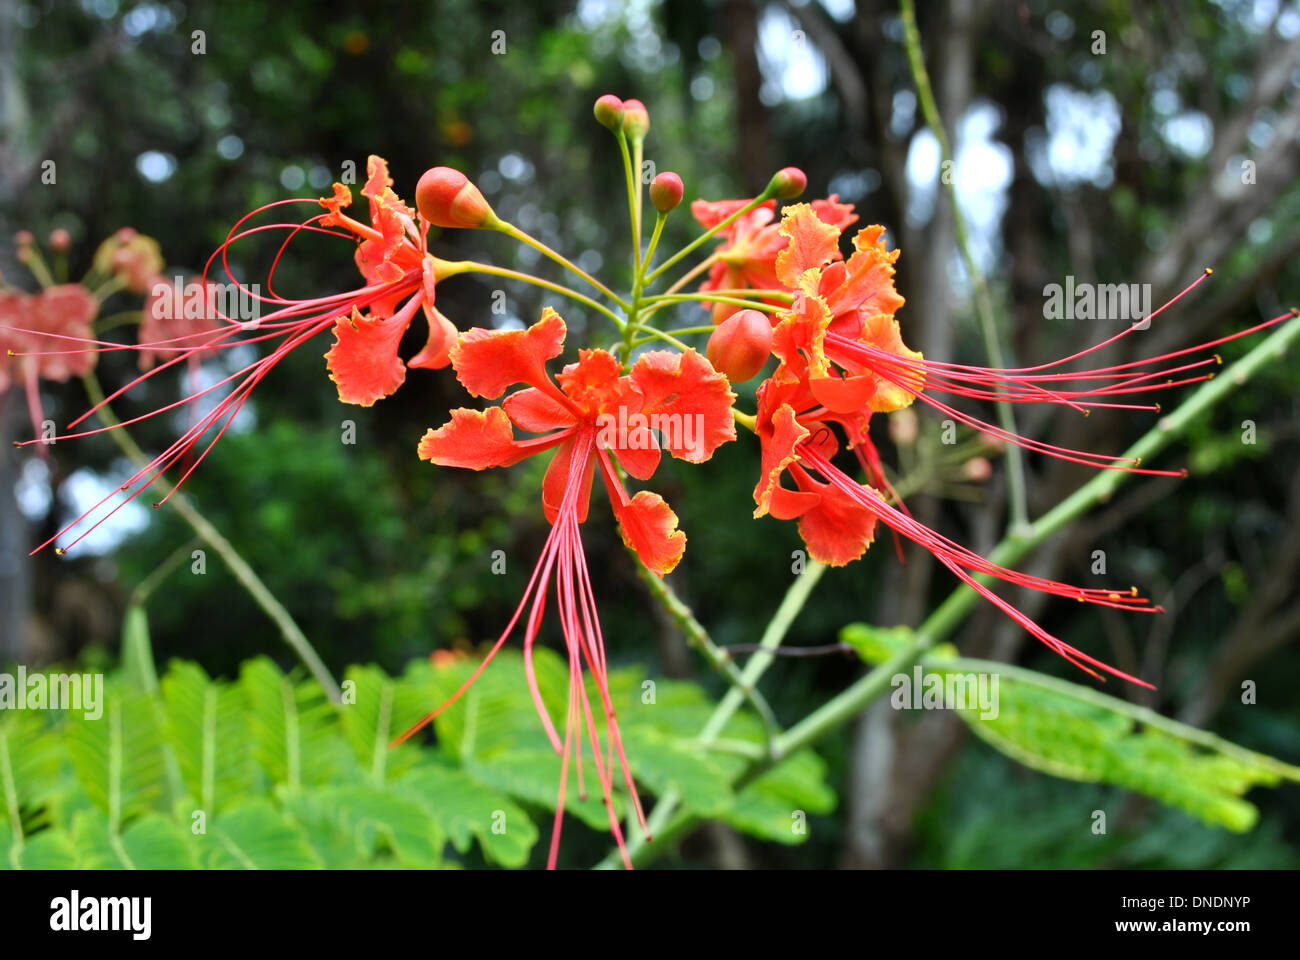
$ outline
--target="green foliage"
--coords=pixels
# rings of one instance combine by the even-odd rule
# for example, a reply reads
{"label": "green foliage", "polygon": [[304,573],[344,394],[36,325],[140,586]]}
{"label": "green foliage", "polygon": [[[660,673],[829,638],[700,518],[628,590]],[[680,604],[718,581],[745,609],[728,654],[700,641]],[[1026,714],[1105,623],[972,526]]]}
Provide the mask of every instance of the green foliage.
{"label": "green foliage", "polygon": [[[97,719],[54,712],[6,714],[0,722],[0,848],[6,868],[207,869],[359,867],[443,868],[482,862],[508,867],[526,866],[553,816],[561,764],[541,728],[518,653],[502,653],[469,692],[435,720],[437,743],[389,743],[462,685],[478,660],[458,655],[436,666],[422,659],[396,678],[373,666],[354,666],[345,673],[343,704],[330,703],[315,683],[283,672],[265,656],[244,663],[235,683],[212,678],[193,662],[173,661],[160,680],[152,674],[146,622],[133,618],[135,654],[106,683],[103,715]],[[805,836],[790,829],[791,810],[825,812],[835,805],[823,764],[811,751],[799,754],[736,793],[731,785],[744,766],[736,755],[704,749],[693,738],[713,705],[694,684],[646,680],[636,668],[611,673],[611,693],[630,767],[643,794],[679,793],[687,810],[722,819],[757,837],[792,844]],[[608,835],[609,825],[589,753],[584,759],[587,796],[579,796],[572,769],[565,807],[573,820]],[[540,648],[534,657],[539,686],[552,718],[561,718],[567,699],[568,671],[556,653]],[[742,714],[723,731],[727,742],[757,744],[762,738],[758,722]],[[616,775],[614,809],[621,818],[631,813],[626,787]],[[602,740],[609,735],[602,711],[595,711]]]}
{"label": "green foliage", "polygon": [[[997,678],[996,708],[986,717],[976,704],[958,705],[956,711],[978,737],[1025,766],[1066,779],[1120,786],[1180,809],[1207,824],[1238,832],[1250,830],[1258,819],[1258,809],[1242,797],[1255,786],[1276,786],[1284,779],[1300,781],[1300,770],[1266,755],[1246,750],[1219,738],[1093,689],[1006,664],[958,658],[951,646],[942,645],[921,660],[927,674],[947,679],[981,673]],[[846,627],[841,636],[869,662],[879,663],[907,647],[911,633],[904,628],[880,629],[857,623]]]}

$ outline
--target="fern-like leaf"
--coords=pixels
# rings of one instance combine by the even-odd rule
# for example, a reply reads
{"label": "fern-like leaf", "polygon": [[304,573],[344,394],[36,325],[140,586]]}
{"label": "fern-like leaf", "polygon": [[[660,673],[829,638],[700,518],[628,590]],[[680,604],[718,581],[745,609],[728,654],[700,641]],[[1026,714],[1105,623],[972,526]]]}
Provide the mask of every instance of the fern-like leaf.
{"label": "fern-like leaf", "polygon": [[244,697],[239,689],[213,681],[196,663],[173,661],[161,682],[162,695],[166,710],[168,738],[175,752],[185,786],[194,802],[210,816],[245,798],[253,790],[254,772],[247,747],[249,737]]}

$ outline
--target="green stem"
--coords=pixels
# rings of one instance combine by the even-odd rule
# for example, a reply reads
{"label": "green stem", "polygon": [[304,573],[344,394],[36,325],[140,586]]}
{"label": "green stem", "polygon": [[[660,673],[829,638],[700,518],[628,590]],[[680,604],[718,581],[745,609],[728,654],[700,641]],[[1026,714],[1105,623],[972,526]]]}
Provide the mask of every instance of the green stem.
{"label": "green stem", "polygon": [[651,335],[633,340],[632,346],[634,347],[658,340],[670,342],[682,350],[690,349],[676,338],[680,336],[710,333],[716,328],[712,325],[682,328],[666,331],[662,331],[644,324],[637,324],[636,329],[647,332]]}
{"label": "green stem", "polygon": [[624,322],[618,315],[597,301],[568,287],[519,271],[494,266],[473,261],[448,261],[447,266],[459,273],[475,273],[503,277],[521,281],[559,293],[596,310],[609,318],[622,330]]}
{"label": "green stem", "polygon": [[640,277],[642,273],[640,254],[640,238],[636,200],[638,190],[639,174],[634,172],[625,131],[620,128],[615,135],[619,146],[624,168],[629,217],[629,226],[634,254],[634,277]]}
{"label": "green stem", "polygon": [[[628,325],[624,342],[622,346],[626,356],[630,356],[631,349],[649,342],[658,341],[668,342],[684,352],[691,348],[675,337],[671,332],[661,331],[651,326],[638,323]],[[636,331],[647,332],[649,336],[633,339],[631,334]]]}
{"label": "green stem", "polygon": [[192,540],[179,547],[141,581],[131,593],[130,602],[132,606],[143,606],[153,591],[191,555],[195,544],[198,540]]}
{"label": "green stem", "polygon": [[102,303],[115,293],[125,288],[125,280],[121,277],[117,275],[112,275],[92,291],[92,294],[99,303]]}
{"label": "green stem", "polygon": [[750,203],[739,209],[692,241],[663,263],[646,277],[646,285],[650,284],[666,270],[683,258],[740,217],[758,207],[769,199],[766,192],[753,199]]}
{"label": "green stem", "polygon": [[[965,268],[973,288],[973,297],[986,353],[991,367],[999,369],[1006,367],[986,284],[972,253],[966,221],[957,198],[955,176],[945,176],[953,217],[955,235]],[[951,151],[926,70],[919,32],[917,28],[913,0],[901,0],[901,11],[908,59],[925,120],[939,146],[942,171],[951,170]],[[1029,522],[1023,450],[1011,443],[1007,448],[1009,523],[1011,532],[1021,531]],[[1005,432],[1018,434],[1013,407],[1008,403],[995,403],[999,425]]]}
{"label": "green stem", "polygon": [[[182,494],[175,494],[168,501],[201,540],[218,553],[236,578],[277,627],[285,640],[335,703],[341,702],[340,687],[294,620],[229,541]],[[83,377],[83,383],[92,403],[98,405],[97,416],[106,427],[114,428],[107,431],[124,454],[139,468],[151,462],[126,430],[105,400],[105,395],[93,372]]]}
{"label": "green stem", "polygon": [[644,257],[637,270],[637,276],[643,278],[644,269],[651,261],[660,239],[668,215],[658,211],[650,242],[647,247]]}
{"label": "green stem", "polygon": [[726,696],[735,696],[737,705],[742,699],[748,701],[758,714],[763,724],[765,741],[769,745],[780,732],[775,716],[765,698],[755,688],[752,682],[745,679],[728,652],[718,647],[695,617],[691,608],[682,601],[667,582],[650,571],[637,558],[639,576],[686,637],[689,643],[703,655],[711,666],[732,684]]}
{"label": "green stem", "polygon": [[531,247],[583,279],[625,310],[629,309],[629,305],[598,280],[559,253],[514,225],[505,221],[500,221],[496,228],[501,232]]}
{"label": "green stem", "polygon": [[632,172],[633,176],[633,199],[634,217],[633,230],[635,262],[635,268],[634,277],[638,279],[637,288],[641,286],[640,279],[643,271],[641,247],[642,227],[643,191],[642,176],[643,154],[643,137],[637,137],[633,142]]}
{"label": "green stem", "polygon": [[41,288],[45,289],[55,285],[54,279],[37,246],[33,243],[20,251],[17,258],[27,269],[37,281]]}
{"label": "green stem", "polygon": [[[842,726],[890,688],[891,677],[913,665],[929,648],[953,631],[976,604],[980,594],[964,584],[956,588],[917,629],[909,646],[877,667],[782,734],[773,745],[770,756],[754,763],[739,779],[743,783]],[[1292,343],[1300,338],[1300,317],[1284,324],[1214,379],[1206,382],[1178,408],[1166,416],[1124,453],[1127,458],[1150,458],[1183,434],[1193,420],[1210,409],[1234,389],[1244,384],[1270,361],[1281,357]],[[1127,475],[1123,471],[1103,470],[1018,535],[1009,533],[987,557],[992,562],[1006,567],[1019,561],[1044,541],[1097,504],[1108,500]],[[648,846],[634,836],[628,844],[634,864],[646,863],[665,849],[669,841],[691,829],[700,819],[687,811],[671,818],[672,809],[657,817],[669,794],[656,805],[650,824],[655,842]],[[614,866],[619,860],[608,857],[599,866]],[[977,575],[986,583],[992,579],[986,575]]]}
{"label": "green stem", "polygon": [[[740,675],[740,688],[730,688],[707,720],[697,742],[706,747],[718,741],[719,735],[745,698],[744,689],[755,690],[763,674],[775,659],[772,651],[778,647],[826,568],[818,563],[810,563],[791,585],[760,640],[760,651],[750,657]],[[659,851],[667,839],[678,834],[689,824],[681,817],[672,819],[681,802],[680,793],[670,789],[660,797],[647,821],[651,835],[655,838],[653,849]],[[629,832],[627,840],[628,851],[634,862],[650,848],[640,832]],[[611,869],[621,864],[621,857],[612,853],[597,866],[602,869]]]}
{"label": "green stem", "polygon": [[711,294],[692,293],[694,294],[664,294],[648,296],[642,302],[648,304],[666,304],[688,302],[711,302],[731,304],[772,313],[780,312],[788,308],[743,298]]}
{"label": "green stem", "polygon": [[122,311],[95,321],[95,333],[99,334],[120,326],[143,323],[143,310]]}

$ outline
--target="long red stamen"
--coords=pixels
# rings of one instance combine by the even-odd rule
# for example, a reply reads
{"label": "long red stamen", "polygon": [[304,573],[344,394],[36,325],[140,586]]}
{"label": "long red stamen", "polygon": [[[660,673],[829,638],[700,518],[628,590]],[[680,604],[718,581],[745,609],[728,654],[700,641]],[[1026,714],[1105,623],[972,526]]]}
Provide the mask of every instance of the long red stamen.
{"label": "long red stamen", "polygon": [[[609,689],[606,653],[578,521],[583,476],[596,450],[594,429],[583,429],[570,439],[575,445],[571,456],[569,480],[555,520],[523,596],[508,625],[474,672],[448,699],[393,741],[394,745],[405,741],[441,715],[473,685],[513,632],[525,609],[529,608],[524,640],[525,673],[532,698],[552,746],[562,756],[556,811],[547,868],[556,867],[571,759],[577,771],[579,795],[586,798],[582,775],[582,744],[584,727],[602,797],[608,811],[610,827],[627,869],[633,868],[613,799],[615,770],[613,761],[615,756],[642,829],[646,830],[644,811],[628,765]],[[532,655],[553,576],[558,616],[569,662],[570,687],[563,741],[558,736],[538,686]],[[605,754],[582,668],[584,662],[595,684],[603,712],[609,755]]]}
{"label": "long red stamen", "polygon": [[[1076,587],[1008,569],[983,558],[898,511],[881,497],[850,478],[832,464],[812,445],[805,443],[798,448],[801,459],[832,485],[871,512],[876,519],[927,549],[948,569],[1055,652],[1092,676],[1103,679],[1090,665],[1127,681],[1154,690],[1152,685],[1102,662],[1052,636],[1021,611],[993,592],[976,578],[977,574],[989,575],[1012,584],[1096,605],[1140,612],[1162,613],[1164,608],[1149,605],[1148,599],[1137,596],[1135,587],[1127,593],[1105,589]],[[797,475],[802,469],[795,463],[790,469]]]}

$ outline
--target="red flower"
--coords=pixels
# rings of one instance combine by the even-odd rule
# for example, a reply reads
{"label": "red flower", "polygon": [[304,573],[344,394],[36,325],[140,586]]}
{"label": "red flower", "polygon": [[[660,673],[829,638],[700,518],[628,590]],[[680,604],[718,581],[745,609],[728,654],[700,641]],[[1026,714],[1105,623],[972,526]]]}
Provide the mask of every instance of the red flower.
{"label": "red flower", "polygon": [[[202,325],[184,332],[160,328],[158,339],[147,338],[134,346],[85,339],[76,352],[130,349],[140,351],[146,367],[156,356],[165,360],[105,398],[107,403],[163,369],[213,350],[271,342],[271,351],[214,384],[123,423],[129,425],[189,403],[232,384],[228,392],[155,459],[128,478],[122,490],[134,489],[88,529],[65,545],[70,547],[177,464],[182,466],[179,479],[155,506],[165,502],[194,470],[229,427],[258,383],[288,354],[325,331],[332,330],[336,340],[325,356],[341,402],[369,405],[396,390],[404,382],[406,366],[437,368],[447,366],[456,328],[434,308],[434,262],[426,247],[427,223],[402,203],[392,190],[385,160],[371,155],[367,165],[368,179],[361,193],[369,199],[371,225],[362,224],[341,212],[352,201],[348,188],[336,182],[332,196],[317,201],[289,200],[267,205],[240,218],[208,261],[201,282],[210,297],[208,272],[217,258],[247,307],[271,305],[272,312],[235,317],[214,309],[218,322],[213,329]],[[355,259],[366,286],[322,297],[295,300],[274,294],[275,269],[289,242],[302,231],[357,238]],[[267,231],[288,231],[266,279],[267,294],[241,284],[229,270],[229,249],[234,242]],[[318,204],[326,210],[302,223],[245,224],[270,207],[304,202]],[[429,338],[423,350],[405,364],[397,355],[399,341],[420,309],[429,320]],[[115,494],[108,495],[38,548],[43,548],[101,509]],[[215,428],[215,434],[196,457],[190,455],[202,436]],[[99,433],[107,427],[65,434],[59,440]],[[73,429],[94,413],[100,403],[71,422]],[[100,250],[111,259],[121,251],[107,242]],[[136,238],[128,231],[125,241],[118,233],[113,243],[128,246]],[[167,313],[165,301],[153,300],[150,304]]]}
{"label": "red flower", "polygon": [[114,275],[128,291],[137,294],[145,294],[164,264],[158,242],[152,238],[141,234],[132,227],[122,227],[102,243],[94,255],[93,262],[95,270],[105,276]]}
{"label": "red flower", "polygon": [[[813,560],[839,567],[860,558],[873,541],[879,523],[928,549],[938,561],[1053,650],[1093,676],[1100,676],[1089,665],[1143,686],[1151,685],[1105,664],[1054,637],[975,578],[977,574],[987,574],[1017,585],[1102,606],[1157,613],[1160,609],[1135,593],[1077,587],[1020,573],[994,564],[916,521],[905,509],[890,504],[888,494],[854,480],[831,462],[839,446],[825,422],[840,423],[856,447],[862,440],[854,435],[865,430],[865,418],[858,422],[833,413],[817,402],[805,385],[782,366],[760,389],[757,421],[763,467],[754,494],[757,506],[754,515],[799,520],[799,531]],[[781,483],[787,474],[793,482],[794,490]],[[879,469],[878,460],[869,475]]]}
{"label": "red flower", "polygon": [[40,437],[44,420],[38,381],[44,379],[60,382],[89,373],[97,362],[97,353],[83,344],[91,337],[91,326],[99,305],[91,293],[78,284],[65,284],[48,288],[34,295],[8,289],[0,290],[0,394],[4,394],[13,383],[24,383],[34,433]]}
{"label": "red flower", "polygon": [[[631,867],[612,799],[614,754],[644,830],[645,820],[623,749],[608,686],[605,650],[579,528],[587,516],[595,468],[599,468],[624,540],[648,568],[662,576],[679,563],[686,544],[675,515],[659,495],[642,490],[629,498],[615,468],[615,460],[628,474],[645,481],[655,472],[663,450],[692,463],[707,460],[719,445],[735,438],[731,407],[734,397],[725,379],[693,350],[678,354],[659,350],[641,355],[624,376],[616,358],[605,350],[585,350],[552,381],[544,364],[562,352],[566,329],[562,319],[548,307],[538,322],[524,331],[471,330],[460,335],[450,357],[459,380],[474,395],[497,399],[512,385],[527,384],[485,411],[455,409],[444,427],[426,432],[419,445],[419,456],[440,465],[476,469],[510,465],[547,450],[555,450],[543,482],[542,505],[552,529],[516,614],[477,670],[448,701],[401,737],[406,739],[441,713],[469,688],[504,644],[532,598],[524,642],[525,665],[534,702],[551,743],[563,760],[548,866],[556,864],[570,759],[576,759],[581,790],[582,731],[585,727],[611,826],[626,866]],[[542,699],[532,670],[532,650],[540,627],[552,576],[570,670],[569,709],[562,743]],[[594,679],[608,724],[609,744],[602,745],[583,677],[583,662]],[[512,427],[541,436],[517,441]]]}
{"label": "red flower", "polygon": [[[866,433],[870,413],[897,410],[917,399],[1002,441],[1059,458],[1104,468],[1174,476],[1178,472],[1140,469],[1137,462],[1055,446],[1014,434],[960,411],[934,395],[943,392],[979,399],[1067,404],[1085,412],[1083,404],[1141,409],[1138,405],[1111,403],[1112,398],[1205,379],[1209,374],[1172,378],[1219,361],[1216,355],[1162,369],[1151,367],[1240,337],[1286,319],[1290,313],[1227,337],[1148,360],[1074,372],[1056,372],[1054,368],[1096,351],[1128,334],[1136,325],[1094,347],[1050,364],[1020,369],[995,369],[929,361],[904,345],[894,313],[904,303],[893,288],[893,264],[899,252],[886,252],[881,226],[866,227],[855,236],[855,252],[846,262],[837,262],[839,231],[802,204],[786,208],[779,231],[789,241],[773,262],[777,279],[795,294],[790,308],[774,315],[773,352],[782,362],[759,390],[756,423],[763,465],[755,491],[756,515],[798,520],[800,532],[814,560],[839,566],[860,558],[873,541],[878,523],[924,546],[948,569],[1059,654],[1097,677],[1088,664],[1139,684],[1147,685],[1061,642],[974,578],[977,574],[1098,605],[1151,612],[1160,610],[1135,593],[1080,588],[1019,573],[992,563],[912,519],[889,489]],[[867,476],[886,492],[856,482],[831,462],[839,446],[827,423],[842,427]],[[1199,283],[1202,277],[1169,302],[1174,302]],[[788,474],[794,488],[781,484]],[[1085,385],[1070,389],[1071,380]]]}
{"label": "red flower", "polygon": [[794,375],[805,378],[815,397],[832,410],[849,413],[860,411],[887,412],[906,406],[923,388],[923,381],[914,375],[902,385],[876,374],[873,367],[853,355],[843,344],[861,343],[884,355],[919,361],[922,356],[904,345],[895,313],[905,302],[892,286],[897,251],[886,252],[883,237],[884,228],[877,225],[861,229],[854,238],[855,251],[847,261],[834,262],[839,255],[839,229],[820,218],[807,203],[786,207],[779,230],[789,241],[775,263],[778,280],[795,295],[790,310],[774,316],[773,351]]}
{"label": "red flower", "polygon": [[[368,406],[395,391],[404,382],[406,366],[436,369],[446,366],[456,327],[435,308],[435,278],[432,259],[427,256],[427,223],[403,203],[392,190],[385,160],[373,155],[367,161],[368,180],[361,192],[369,201],[371,225],[367,227],[341,212],[353,199],[345,185],[335,183],[333,196],[319,201],[329,211],[320,221],[323,226],[338,226],[354,234],[359,241],[355,257],[358,268],[370,286],[384,291],[369,300],[365,316],[355,309],[334,323],[335,344],[326,355],[328,369],[338,388],[340,401]],[[417,310],[424,312],[430,330],[426,347],[404,364],[398,356],[398,347]],[[399,308],[399,302],[409,296],[405,305]]]}
{"label": "red flower", "polygon": [[[730,407],[735,398],[725,379],[697,352],[649,351],[639,357],[627,375],[621,375],[619,361],[606,350],[580,350],[578,361],[565,367],[554,383],[545,371],[545,362],[561,354],[567,328],[559,315],[547,307],[539,321],[527,330],[493,331],[479,328],[461,334],[450,356],[459,380],[471,394],[496,399],[515,383],[529,385],[484,411],[457,409],[444,427],[428,431],[419,444],[419,456],[440,465],[476,469],[511,465],[534,454],[557,447],[543,483],[543,506],[548,520],[554,523],[568,483],[570,462],[584,437],[593,438],[582,466],[582,494],[578,501],[579,523],[586,519],[593,476],[597,463],[625,542],[659,576],[671,571],[684,552],[685,535],[676,529],[677,518],[660,496],[643,490],[630,498],[616,474],[614,458],[630,476],[646,481],[659,465],[661,447],[677,458],[697,463],[707,460],[719,445],[736,437]],[[511,425],[540,437],[516,441]]]}
{"label": "red flower", "polygon": [[[781,233],[779,223],[773,223],[776,201],[770,200],[741,216],[722,231],[723,241],[715,252],[719,259],[710,270],[709,277],[699,288],[703,292],[727,289],[786,290],[777,273],[775,260],[788,243],[788,236]],[[691,213],[704,228],[710,229],[753,201],[746,200],[706,201],[697,199],[691,206]],[[858,220],[852,205],[838,203],[838,195],[832,195],[827,199],[812,202],[811,208],[822,221],[835,228],[837,238],[840,231]],[[741,308],[735,305],[719,303],[712,305],[714,323],[720,323]]]}
{"label": "red flower", "polygon": [[[803,204],[786,207],[780,229],[790,242],[776,260],[776,276],[795,296],[789,310],[774,314],[773,352],[782,362],[785,376],[803,381],[816,400],[835,413],[851,414],[894,411],[919,399],[942,414],[999,440],[1053,457],[1105,469],[1157,475],[1181,475],[1176,471],[1149,470],[1122,458],[1048,444],[1009,431],[962,411],[939,397],[943,394],[1016,403],[1064,404],[1085,415],[1090,407],[1160,410],[1158,404],[1119,403],[1115,400],[1212,378],[1213,372],[1200,372],[1221,362],[1209,349],[1285,320],[1289,313],[1223,338],[1151,358],[1098,368],[1062,372],[1057,368],[1107,347],[1140,328],[1205,280],[1210,270],[1138,324],[1076,354],[1035,367],[999,369],[929,360],[904,345],[894,312],[905,303],[892,286],[897,251],[886,251],[880,225],[865,227],[854,238],[855,253],[845,262],[833,262],[838,255],[839,232]],[[1185,362],[1181,359],[1197,352],[1203,356]]]}
{"label": "red flower", "polygon": [[155,276],[148,285],[149,292],[144,303],[138,339],[141,348],[139,362],[140,370],[150,370],[157,359],[170,359],[184,352],[193,372],[205,350],[190,348],[197,341],[202,342],[219,329],[219,289],[216,284],[192,280],[186,283],[162,276]]}

